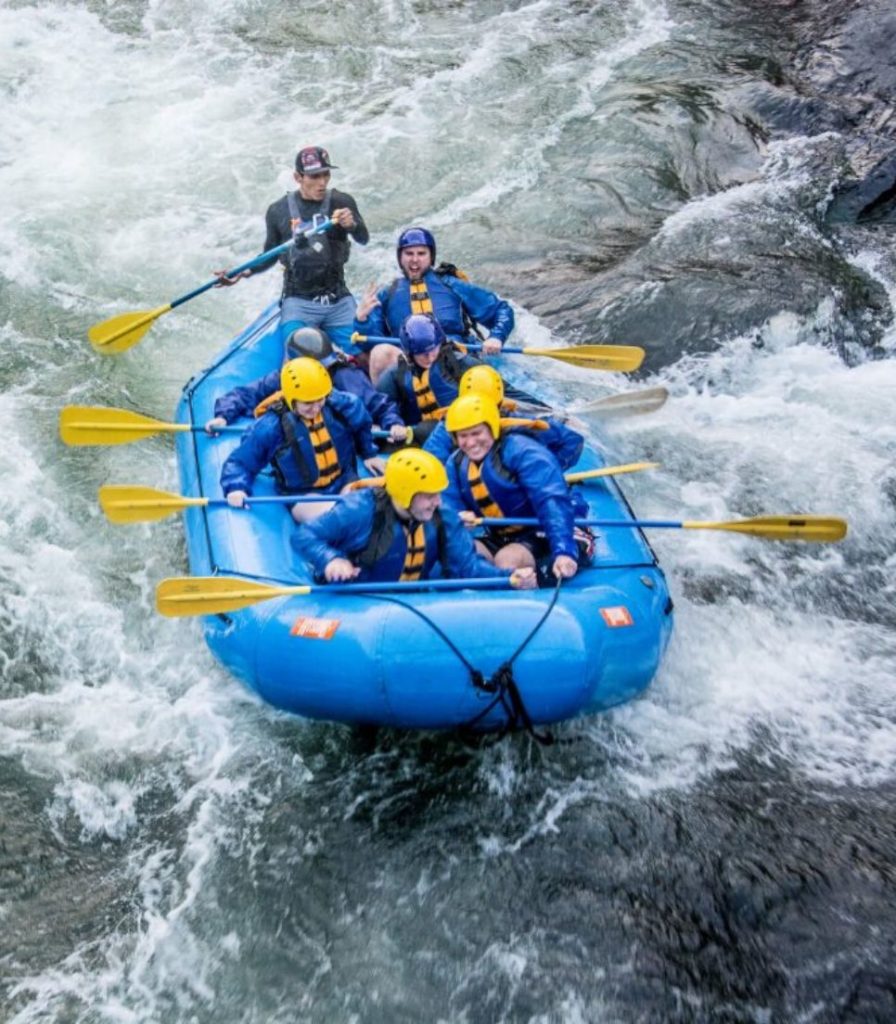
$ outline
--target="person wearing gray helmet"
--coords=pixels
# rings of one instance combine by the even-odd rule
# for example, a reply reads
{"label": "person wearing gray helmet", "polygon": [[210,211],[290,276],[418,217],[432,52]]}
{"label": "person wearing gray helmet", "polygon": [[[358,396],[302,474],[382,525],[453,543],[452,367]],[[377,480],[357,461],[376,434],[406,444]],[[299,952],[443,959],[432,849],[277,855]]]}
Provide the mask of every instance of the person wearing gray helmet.
{"label": "person wearing gray helmet", "polygon": [[[317,328],[305,327],[294,331],[287,343],[287,358],[306,356],[316,359],[327,369],[336,389],[356,395],[364,405],[374,424],[389,432],[391,442],[409,442],[413,433],[405,424],[394,401],[387,395],[373,387],[369,378],[352,357],[348,357],[334,347],[328,335]],[[280,391],[280,370],[278,369],[248,384],[234,388],[219,397],[214,404],[214,416],[205,425],[206,432],[213,435],[221,428],[240,418],[260,414]]]}

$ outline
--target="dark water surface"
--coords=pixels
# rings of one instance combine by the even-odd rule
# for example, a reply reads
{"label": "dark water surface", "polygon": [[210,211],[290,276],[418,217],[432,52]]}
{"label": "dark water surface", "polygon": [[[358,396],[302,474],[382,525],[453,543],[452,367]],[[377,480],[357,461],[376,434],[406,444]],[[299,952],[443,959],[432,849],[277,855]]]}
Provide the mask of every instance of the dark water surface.
{"label": "dark water surface", "polygon": [[[8,4],[0,10],[0,99],[7,149],[0,157],[0,428],[0,1020],[24,1024],[355,1022],[884,1022],[896,1019],[895,759],[896,755],[896,372],[896,260],[885,185],[865,178],[893,156],[891,13],[882,3],[533,2],[303,4],[154,2]],[[663,469],[625,481],[640,516],[700,520],[807,510],[847,516],[851,534],[841,546],[794,547],[711,533],[667,531],[653,540],[676,598],[677,631],[660,675],[643,699],[605,716],[561,725],[550,748],[522,736],[466,742],[455,736],[357,735],[342,727],[300,722],[260,706],[212,662],[195,622],[159,620],[151,607],[155,582],[186,567],[179,521],[112,529],[96,508],[96,487],[113,481],[175,489],[172,449],[165,438],[119,448],[65,449],[55,437],[61,405],[105,403],[168,419],[183,382],[277,293],[273,275],[201,298],[159,320],[141,344],[117,359],[100,359],[84,340],[87,325],[126,310],[156,307],[261,250],[263,208],[285,188],[297,145],[326,144],[372,228],[372,243],[349,263],[352,287],[391,277],[395,231],[416,220],[432,226],[447,257],[516,303],[519,341],[620,341],[648,348],[641,385],[665,384],[674,397],[654,416],[588,426],[617,460],[656,459]],[[529,384],[567,404],[640,385],[530,359]]]}

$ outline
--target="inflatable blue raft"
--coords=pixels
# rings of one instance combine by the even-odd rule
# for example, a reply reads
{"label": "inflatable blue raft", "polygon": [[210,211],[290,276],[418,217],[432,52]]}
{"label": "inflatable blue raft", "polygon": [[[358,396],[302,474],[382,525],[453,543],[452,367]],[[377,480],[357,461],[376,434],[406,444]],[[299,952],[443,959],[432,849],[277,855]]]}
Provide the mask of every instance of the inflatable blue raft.
{"label": "inflatable blue raft", "polygon": [[[467,590],[348,594],[333,585],[303,596],[284,596],[203,619],[207,643],[220,663],[271,705],[303,716],[352,724],[431,729],[470,727],[480,730],[553,723],[610,708],[639,694],[653,678],[672,632],[672,605],[664,576],[646,539],[637,527],[600,530],[592,564],[556,591]],[[282,586],[313,582],[289,543],[294,524],[284,505],[258,504],[248,511],[219,506],[190,507],[184,514],[190,570],[196,576],[225,575]],[[229,344],[217,360],[187,383],[176,413],[177,422],[202,424],[212,416],[215,398],[234,386],[254,380],[281,364],[275,304]],[[219,478],[222,464],[239,439],[228,433],[216,438],[197,432],[176,435],[182,494],[220,499]],[[593,518],[632,519],[632,513],[615,480],[604,477],[581,487]],[[577,469],[592,469],[604,464],[599,454],[587,446]],[[255,495],[275,494],[272,477],[264,474],[256,481]]]}

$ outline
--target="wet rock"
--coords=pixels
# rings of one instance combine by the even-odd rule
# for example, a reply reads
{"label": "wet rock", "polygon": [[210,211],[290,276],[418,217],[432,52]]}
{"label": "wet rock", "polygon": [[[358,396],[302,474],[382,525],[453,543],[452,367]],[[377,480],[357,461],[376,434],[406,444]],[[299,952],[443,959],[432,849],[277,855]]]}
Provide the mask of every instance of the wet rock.
{"label": "wet rock", "polygon": [[849,168],[846,180],[837,188],[827,213],[828,223],[896,221],[896,110],[892,101],[896,90],[896,63],[892,60],[896,45],[896,9],[885,0],[861,0],[857,3],[834,3],[812,0],[806,3],[790,4],[782,19],[797,40],[790,74],[799,91],[815,104],[807,121],[811,127],[848,133]]}
{"label": "wet rock", "polygon": [[831,224],[858,222],[896,222],[896,149],[892,154],[883,158],[865,178],[857,182],[846,182],[836,190],[831,203],[826,212],[826,221]]}

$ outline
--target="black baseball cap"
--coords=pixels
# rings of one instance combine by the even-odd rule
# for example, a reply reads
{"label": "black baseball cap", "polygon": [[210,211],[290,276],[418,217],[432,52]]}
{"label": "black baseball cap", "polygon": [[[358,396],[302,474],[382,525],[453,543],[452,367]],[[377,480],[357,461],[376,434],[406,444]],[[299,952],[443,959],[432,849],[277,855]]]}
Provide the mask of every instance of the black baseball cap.
{"label": "black baseball cap", "polygon": [[303,174],[316,175],[335,168],[331,163],[328,151],[322,147],[314,146],[302,148],[297,154],[295,166],[298,173]]}

